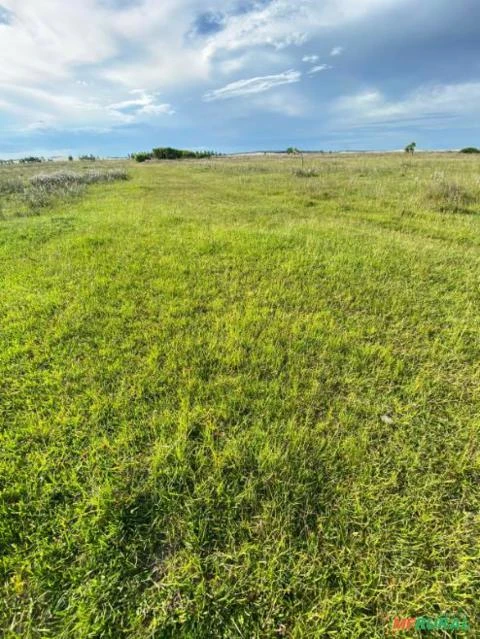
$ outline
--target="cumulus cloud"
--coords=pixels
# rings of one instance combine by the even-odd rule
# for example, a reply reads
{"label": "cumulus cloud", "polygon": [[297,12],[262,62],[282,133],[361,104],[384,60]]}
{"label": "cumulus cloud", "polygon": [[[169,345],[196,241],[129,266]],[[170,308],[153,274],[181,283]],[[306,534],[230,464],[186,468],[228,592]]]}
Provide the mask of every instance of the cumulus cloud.
{"label": "cumulus cloud", "polygon": [[344,47],[340,46],[333,47],[330,53],[330,56],[334,56],[332,57],[338,56],[342,54],[344,50]]}
{"label": "cumulus cloud", "polygon": [[[3,30],[0,42],[0,81],[14,81],[35,85],[52,81],[59,82],[74,76],[77,68],[89,69],[98,78],[132,89],[139,82],[149,90],[164,89],[209,80],[215,69],[217,57],[233,51],[243,52],[256,47],[268,47],[280,51],[303,44],[322,29],[334,27],[365,15],[368,11],[404,0],[330,0],[319,5],[309,0],[272,0],[268,3],[252,2],[247,9],[239,13],[237,0],[211,0],[207,13],[203,0],[164,0],[161,4],[155,0],[85,0],[69,3],[57,0],[2,0],[3,16],[15,12],[14,24]],[[188,38],[193,27],[202,37]]]}
{"label": "cumulus cloud", "polygon": [[319,57],[318,55],[305,55],[302,59],[303,62],[308,63],[315,63],[317,60],[318,62]]}
{"label": "cumulus cloud", "polygon": [[301,73],[294,70],[289,70],[279,74],[240,80],[229,84],[222,88],[211,91],[204,95],[204,101],[210,101],[238,97],[265,92],[277,86],[298,82],[301,78]]}

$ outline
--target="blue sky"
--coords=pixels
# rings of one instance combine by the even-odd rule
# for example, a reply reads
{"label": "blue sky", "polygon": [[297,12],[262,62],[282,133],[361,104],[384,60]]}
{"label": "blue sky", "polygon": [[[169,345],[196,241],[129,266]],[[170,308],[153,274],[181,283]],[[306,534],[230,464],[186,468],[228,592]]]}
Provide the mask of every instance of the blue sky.
{"label": "blue sky", "polygon": [[0,0],[0,157],[18,157],[26,154],[55,155],[90,153],[115,156],[158,146],[214,149],[223,152],[286,148],[291,145],[306,149],[398,149],[414,139],[423,150],[480,145],[480,1],[476,0],[220,0],[87,0],[67,3],[63,0]]}

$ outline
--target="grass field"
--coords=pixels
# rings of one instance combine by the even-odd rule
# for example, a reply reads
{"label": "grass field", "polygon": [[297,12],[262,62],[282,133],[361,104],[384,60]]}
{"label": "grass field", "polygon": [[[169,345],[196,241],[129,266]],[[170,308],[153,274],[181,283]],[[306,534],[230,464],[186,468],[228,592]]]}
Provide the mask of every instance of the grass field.
{"label": "grass field", "polygon": [[[0,553],[1,559],[0,634],[3,638],[122,639],[380,638],[392,636],[392,618],[466,614],[472,637],[480,634],[480,445],[480,159],[452,154],[414,156],[308,156],[304,162],[310,178],[297,173],[299,158],[231,158],[138,165],[118,162],[101,166],[127,168],[131,180],[90,186],[79,196],[59,199],[39,211],[17,213],[15,195],[10,193],[0,225]],[[0,182],[48,170],[43,167],[0,167]]]}

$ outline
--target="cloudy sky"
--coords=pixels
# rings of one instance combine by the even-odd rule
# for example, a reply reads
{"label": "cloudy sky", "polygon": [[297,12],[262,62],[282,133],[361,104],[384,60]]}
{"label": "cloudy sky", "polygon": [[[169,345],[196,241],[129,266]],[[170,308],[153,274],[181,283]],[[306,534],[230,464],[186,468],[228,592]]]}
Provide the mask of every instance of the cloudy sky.
{"label": "cloudy sky", "polygon": [[222,152],[285,148],[291,145],[307,149],[396,149],[415,139],[420,148],[430,149],[480,145],[480,0],[261,0],[0,0],[0,157],[13,157],[30,153],[45,155],[91,153],[113,156],[164,145],[188,148],[211,148]]}

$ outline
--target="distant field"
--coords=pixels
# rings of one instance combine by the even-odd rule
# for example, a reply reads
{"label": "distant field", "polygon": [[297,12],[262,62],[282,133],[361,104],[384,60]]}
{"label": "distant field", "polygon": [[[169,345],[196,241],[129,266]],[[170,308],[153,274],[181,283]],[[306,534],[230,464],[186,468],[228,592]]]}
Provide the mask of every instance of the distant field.
{"label": "distant field", "polygon": [[[394,617],[467,617],[472,637],[480,635],[480,317],[480,159],[474,156],[426,155],[306,156],[302,173],[300,157],[255,157],[138,164],[122,162],[0,167],[0,634],[1,638],[128,639],[390,638]],[[90,185],[78,192],[62,192],[36,208],[22,186],[35,174],[52,170],[127,169],[129,181]]]}

